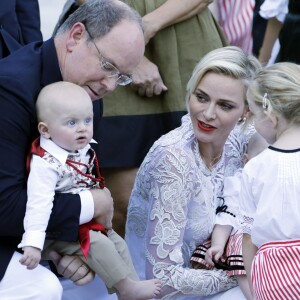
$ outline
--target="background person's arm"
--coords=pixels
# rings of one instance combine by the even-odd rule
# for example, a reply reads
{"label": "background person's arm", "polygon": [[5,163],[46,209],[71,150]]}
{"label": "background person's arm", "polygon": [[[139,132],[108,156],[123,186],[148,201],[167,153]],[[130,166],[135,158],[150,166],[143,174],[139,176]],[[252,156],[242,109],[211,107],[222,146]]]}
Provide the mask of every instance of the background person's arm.
{"label": "background person's arm", "polygon": [[278,39],[279,35],[280,32],[283,25],[276,17],[273,17],[268,20],[262,46],[259,53],[259,60],[264,66],[267,65],[271,57],[273,48],[277,39]]}
{"label": "background person's arm", "polygon": [[[143,17],[145,42],[147,44],[151,38],[155,36],[156,33],[165,28],[188,19],[199,13],[205,8],[206,8],[211,1],[205,0],[189,0],[185,1],[179,0],[168,0],[157,8]],[[140,63],[133,74],[133,81],[132,88],[141,96],[152,97],[155,95],[159,95],[168,90],[167,86],[164,83],[159,71],[159,67],[144,56],[143,60]]]}
{"label": "background person's arm", "polygon": [[188,19],[199,13],[209,5],[213,0],[188,0],[184,1],[180,0],[167,0],[166,2],[156,9],[142,18],[144,23],[145,31],[145,40],[146,44],[157,32],[167,27],[183,21]]}

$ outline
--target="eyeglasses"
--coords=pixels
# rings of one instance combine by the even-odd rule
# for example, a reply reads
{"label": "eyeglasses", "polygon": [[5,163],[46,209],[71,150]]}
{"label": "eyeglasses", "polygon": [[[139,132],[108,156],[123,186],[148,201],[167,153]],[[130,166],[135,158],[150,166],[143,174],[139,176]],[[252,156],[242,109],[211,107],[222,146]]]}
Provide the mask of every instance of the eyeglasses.
{"label": "eyeglasses", "polygon": [[101,53],[99,49],[94,41],[94,39],[87,28],[87,26],[85,26],[86,31],[88,34],[98,53],[100,57],[100,65],[101,69],[105,72],[107,77],[112,78],[112,77],[116,77],[116,85],[125,86],[131,83],[132,79],[131,75],[127,75],[120,73],[120,72],[117,67],[116,67],[105,58]]}

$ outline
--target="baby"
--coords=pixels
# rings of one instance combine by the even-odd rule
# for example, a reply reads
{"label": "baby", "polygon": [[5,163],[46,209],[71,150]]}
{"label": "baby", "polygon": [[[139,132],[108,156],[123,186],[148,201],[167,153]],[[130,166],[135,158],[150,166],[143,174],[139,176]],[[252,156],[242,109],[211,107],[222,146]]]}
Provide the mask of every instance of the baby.
{"label": "baby", "polygon": [[[32,145],[30,156],[30,170],[28,180],[28,199],[24,223],[25,232],[19,246],[25,252],[19,262],[29,269],[35,268],[41,260],[42,250],[47,251],[54,250],[61,254],[78,255],[93,270],[102,278],[108,288],[117,292],[119,299],[151,299],[159,295],[161,288],[161,282],[156,279],[139,281],[131,260],[125,241],[112,229],[113,201],[109,190],[105,187],[104,180],[101,176],[96,155],[90,144],[96,142],[92,139],[93,133],[93,107],[91,99],[84,89],[74,84],[67,82],[58,82],[43,88],[38,97],[36,105],[38,118],[38,129],[41,135]],[[93,220],[79,227],[79,242],[71,242],[52,240],[45,241],[47,227],[53,204],[55,193],[72,193],[81,195],[81,201],[88,201],[84,193],[92,189],[101,189],[102,193],[101,204],[101,209],[95,209]],[[82,205],[82,211],[87,206]]]}

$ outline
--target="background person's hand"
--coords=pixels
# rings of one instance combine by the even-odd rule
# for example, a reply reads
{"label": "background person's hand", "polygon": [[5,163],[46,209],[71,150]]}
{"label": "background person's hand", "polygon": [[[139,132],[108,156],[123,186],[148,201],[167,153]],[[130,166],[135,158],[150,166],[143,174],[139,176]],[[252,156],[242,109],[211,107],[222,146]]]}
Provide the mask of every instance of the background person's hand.
{"label": "background person's hand", "polygon": [[159,95],[163,92],[167,91],[167,88],[164,83],[160,75],[158,68],[155,64],[150,61],[144,56],[142,60],[139,64],[135,70],[133,74],[133,81],[131,85],[133,89],[141,96],[151,97],[154,95]]}
{"label": "background person's hand", "polygon": [[49,259],[51,259],[55,265],[59,274],[73,281],[75,284],[80,286],[85,285],[93,281],[96,274],[86,265],[83,262],[78,256],[70,256],[68,255],[62,256],[55,251],[49,251]]}

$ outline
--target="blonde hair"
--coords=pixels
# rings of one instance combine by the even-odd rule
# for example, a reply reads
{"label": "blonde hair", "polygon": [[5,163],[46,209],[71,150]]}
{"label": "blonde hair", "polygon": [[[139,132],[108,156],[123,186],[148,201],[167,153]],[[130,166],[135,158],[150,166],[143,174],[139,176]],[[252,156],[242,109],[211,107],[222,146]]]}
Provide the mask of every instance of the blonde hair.
{"label": "blonde hair", "polygon": [[300,66],[296,64],[287,62],[276,63],[261,70],[250,85],[248,91],[248,98],[251,98],[256,104],[270,113],[277,113],[290,122],[300,122]]}
{"label": "blonde hair", "polygon": [[[210,72],[223,75],[228,76],[234,79],[238,79],[243,80],[245,87],[245,93],[247,89],[250,82],[254,77],[255,74],[261,69],[261,65],[257,59],[252,55],[246,53],[241,49],[237,47],[233,46],[229,46],[221,48],[213,50],[204,56],[196,66],[189,81],[187,85],[186,104],[188,109],[188,103],[191,96],[197,87],[202,78],[208,73]],[[245,97],[245,103],[247,103]]]}

